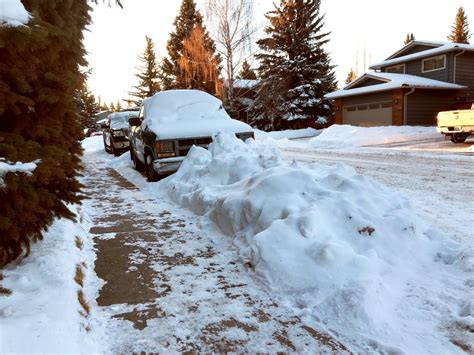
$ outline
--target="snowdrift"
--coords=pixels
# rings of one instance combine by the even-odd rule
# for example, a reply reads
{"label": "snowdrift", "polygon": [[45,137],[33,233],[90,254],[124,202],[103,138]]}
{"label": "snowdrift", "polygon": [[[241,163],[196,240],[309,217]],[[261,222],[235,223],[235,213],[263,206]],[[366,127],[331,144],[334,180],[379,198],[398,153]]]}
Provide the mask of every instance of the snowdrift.
{"label": "snowdrift", "polygon": [[316,164],[308,166],[284,163],[278,150],[273,146],[249,140],[245,143],[227,135],[218,135],[208,149],[193,147],[178,172],[160,183],[161,188],[177,203],[201,215],[207,214],[225,233],[232,236],[243,258],[248,260],[258,275],[272,289],[291,296],[298,308],[310,309],[321,317],[335,319],[339,322],[385,322],[392,317],[400,289],[428,263],[432,263],[434,253],[433,242],[426,237],[426,230],[408,201],[397,193],[370,179],[357,173],[353,168],[345,165],[327,166]]}
{"label": "snowdrift", "polygon": [[396,143],[436,138],[442,137],[437,132],[435,127],[398,126],[370,127],[359,127],[348,125],[333,125],[326,129],[318,136],[310,140],[309,144],[316,148],[350,146],[367,146],[381,144]]}

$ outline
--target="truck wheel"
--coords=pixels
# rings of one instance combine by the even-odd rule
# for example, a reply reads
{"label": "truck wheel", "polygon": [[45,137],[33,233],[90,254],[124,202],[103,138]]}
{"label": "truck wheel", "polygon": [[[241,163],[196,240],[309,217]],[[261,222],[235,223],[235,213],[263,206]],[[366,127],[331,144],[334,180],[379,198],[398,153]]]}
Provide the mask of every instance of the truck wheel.
{"label": "truck wheel", "polygon": [[147,181],[151,182],[158,181],[159,177],[159,176],[156,172],[153,167],[153,158],[151,154],[147,154],[145,157],[145,174],[147,178]]}
{"label": "truck wheel", "polygon": [[133,154],[133,150],[131,150],[133,165],[135,170],[139,172],[142,172],[143,170],[143,163],[140,161],[138,159],[134,153]]}
{"label": "truck wheel", "polygon": [[459,133],[457,134],[453,134],[451,137],[451,142],[456,143],[464,143],[468,136],[468,134],[464,133]]}

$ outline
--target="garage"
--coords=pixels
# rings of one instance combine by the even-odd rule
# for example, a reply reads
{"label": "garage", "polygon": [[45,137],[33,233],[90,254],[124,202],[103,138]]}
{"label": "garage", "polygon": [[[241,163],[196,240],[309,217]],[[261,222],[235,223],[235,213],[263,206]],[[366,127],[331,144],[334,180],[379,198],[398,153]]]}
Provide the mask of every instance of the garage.
{"label": "garage", "polygon": [[388,125],[392,125],[392,101],[384,101],[382,102],[375,102],[344,106],[343,111],[343,123],[358,126],[369,127],[373,126]]}

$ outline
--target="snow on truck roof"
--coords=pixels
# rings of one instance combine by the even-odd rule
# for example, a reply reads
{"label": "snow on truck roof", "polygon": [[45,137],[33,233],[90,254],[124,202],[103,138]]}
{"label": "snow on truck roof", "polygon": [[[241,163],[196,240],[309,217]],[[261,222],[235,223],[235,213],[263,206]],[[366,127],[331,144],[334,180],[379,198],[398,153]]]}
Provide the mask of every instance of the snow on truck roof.
{"label": "snow on truck roof", "polygon": [[145,99],[143,102],[145,113],[145,119],[143,123],[161,139],[206,136],[217,134],[219,132],[239,133],[244,132],[253,132],[253,129],[248,125],[242,122],[232,119],[223,108],[222,103],[219,99],[205,92],[197,90],[169,90],[157,93],[153,97]]}

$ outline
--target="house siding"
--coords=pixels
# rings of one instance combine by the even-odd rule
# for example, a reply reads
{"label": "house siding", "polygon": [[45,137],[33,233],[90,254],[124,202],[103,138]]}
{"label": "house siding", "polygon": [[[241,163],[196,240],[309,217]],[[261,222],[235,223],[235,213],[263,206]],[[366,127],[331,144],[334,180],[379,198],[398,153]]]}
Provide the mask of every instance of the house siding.
{"label": "house siding", "polygon": [[469,98],[474,100],[474,54],[469,53],[465,53],[457,57],[456,62],[456,84],[470,87],[469,88]]}
{"label": "house siding", "polygon": [[406,123],[407,125],[422,126],[431,126],[436,125],[436,117],[439,112],[449,110],[451,105],[456,102],[456,98],[462,93],[456,91],[423,90],[419,89],[406,97],[407,112]]}

